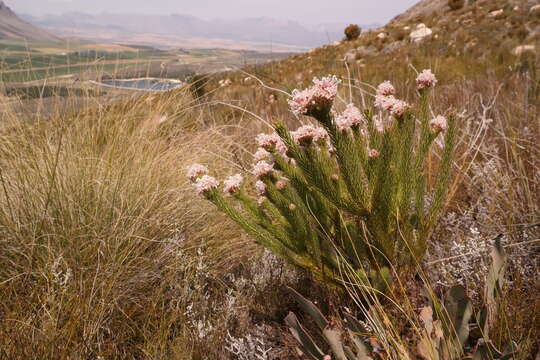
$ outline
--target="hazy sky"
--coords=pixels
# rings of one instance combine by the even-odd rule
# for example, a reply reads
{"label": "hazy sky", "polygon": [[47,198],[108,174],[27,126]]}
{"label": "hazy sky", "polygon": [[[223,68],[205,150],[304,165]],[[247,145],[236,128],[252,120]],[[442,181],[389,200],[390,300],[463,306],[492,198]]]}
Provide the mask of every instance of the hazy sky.
{"label": "hazy sky", "polygon": [[106,12],[130,12],[160,14],[166,14],[175,13],[192,15],[203,18],[228,18],[259,17],[264,16],[282,19],[296,20],[305,23],[340,22],[348,22],[364,24],[375,23],[383,23],[412,5],[419,0],[4,0],[14,11],[33,15],[56,14],[72,11],[78,11],[95,13]]}

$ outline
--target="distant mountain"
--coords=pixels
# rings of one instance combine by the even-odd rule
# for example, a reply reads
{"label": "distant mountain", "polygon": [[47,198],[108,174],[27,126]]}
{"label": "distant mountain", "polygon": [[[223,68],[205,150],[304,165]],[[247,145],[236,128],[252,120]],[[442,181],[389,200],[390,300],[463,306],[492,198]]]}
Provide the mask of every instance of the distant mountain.
{"label": "distant mountain", "polygon": [[71,13],[60,15],[50,15],[39,17],[26,16],[25,19],[33,23],[66,35],[73,34],[80,36],[81,31],[85,34],[109,32],[120,34],[150,34],[169,35],[188,38],[223,39],[227,40],[272,43],[309,47],[317,46],[341,39],[343,35],[343,29],[347,24],[336,24],[304,25],[294,21],[280,20],[264,17],[229,20],[221,19],[205,20],[191,16],[178,14],[166,15],[118,14],[107,13],[92,15],[80,13]]}
{"label": "distant mountain", "polygon": [[0,1],[0,39],[16,39],[32,41],[58,41],[60,39],[44,30],[39,28],[24,21],[20,18],[2,1]]}

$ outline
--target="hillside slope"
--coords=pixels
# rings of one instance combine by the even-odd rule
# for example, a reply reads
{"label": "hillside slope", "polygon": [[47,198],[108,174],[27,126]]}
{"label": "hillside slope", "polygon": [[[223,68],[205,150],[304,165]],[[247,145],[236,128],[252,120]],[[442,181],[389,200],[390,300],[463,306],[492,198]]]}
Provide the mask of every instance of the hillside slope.
{"label": "hillside slope", "polygon": [[33,41],[58,41],[60,39],[44,30],[21,20],[4,2],[0,0],[0,39],[15,39]]}
{"label": "hillside slope", "polygon": [[439,11],[448,9],[448,0],[421,0],[416,4],[406,11],[399,15],[395,17],[393,21],[407,21],[412,19],[417,16],[422,15],[428,14]]}
{"label": "hillside slope", "polygon": [[[308,85],[313,77],[331,74],[347,76],[346,62],[351,72],[363,74],[364,80],[366,76],[375,81],[385,80],[384,71],[394,73],[400,69],[411,70],[408,64],[418,68],[423,66],[445,71],[440,76],[447,79],[456,76],[475,75],[488,70],[500,69],[504,71],[506,66],[517,63],[520,55],[528,53],[534,56],[540,48],[540,7],[527,0],[479,0],[458,10],[450,10],[446,0],[423,0],[403,14],[395,18],[384,27],[365,32],[356,40],[338,42],[314,49],[307,53],[295,55],[282,61],[256,67],[250,67],[247,71],[259,76],[273,86],[290,90]],[[239,81],[244,78],[246,74],[238,74]],[[237,76],[233,73],[226,76]]]}

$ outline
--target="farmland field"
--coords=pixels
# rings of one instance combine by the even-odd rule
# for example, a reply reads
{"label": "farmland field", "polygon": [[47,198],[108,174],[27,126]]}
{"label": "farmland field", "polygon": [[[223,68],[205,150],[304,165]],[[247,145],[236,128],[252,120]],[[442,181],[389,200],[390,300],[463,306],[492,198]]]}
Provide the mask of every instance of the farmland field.
{"label": "farmland field", "polygon": [[255,63],[260,63],[285,57],[285,53],[277,54],[215,49],[201,49],[187,50],[179,49],[163,50],[145,46],[105,44],[66,44],[62,47],[55,43],[25,43],[5,40],[0,42],[0,81],[6,83],[20,83],[54,78],[69,75],[74,75],[88,79],[95,79],[103,75],[117,78],[141,76],[176,78],[183,81],[188,76],[198,73],[215,72]]}

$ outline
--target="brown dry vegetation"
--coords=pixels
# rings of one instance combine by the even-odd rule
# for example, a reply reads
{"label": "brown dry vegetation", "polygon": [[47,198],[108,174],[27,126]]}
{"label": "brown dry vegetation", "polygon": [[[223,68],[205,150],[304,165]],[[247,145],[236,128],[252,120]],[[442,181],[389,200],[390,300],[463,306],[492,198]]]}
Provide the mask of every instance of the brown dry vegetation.
{"label": "brown dry vegetation", "polygon": [[[285,292],[286,284],[319,303],[324,313],[337,318],[345,305],[354,309],[353,300],[318,283],[264,252],[205,201],[197,197],[185,178],[185,168],[195,161],[207,164],[221,179],[235,171],[249,169],[255,145],[252,136],[269,129],[251,113],[268,120],[282,120],[295,127],[299,122],[288,112],[285,95],[260,84],[288,91],[306,86],[313,77],[337,73],[345,82],[337,108],[342,109],[351,96],[358,105],[374,91],[368,85],[391,79],[402,98],[413,100],[414,69],[432,68],[440,80],[434,94],[433,113],[458,113],[460,130],[451,195],[444,216],[435,232],[423,270],[437,294],[458,282],[465,285],[477,303],[481,301],[490,241],[502,232],[510,261],[506,294],[492,339],[499,347],[512,339],[520,344],[519,359],[531,359],[538,352],[540,327],[539,228],[532,226],[540,220],[540,61],[535,54],[511,55],[515,45],[538,44],[538,35],[530,30],[540,26],[540,17],[530,13],[524,0],[515,11],[513,2],[484,0],[460,10],[403,23],[391,23],[389,39],[380,40],[374,32],[362,34],[359,39],[325,47],[277,62],[207,79],[204,96],[196,99],[186,90],[144,97],[111,106],[81,105],[82,110],[31,123],[4,111],[0,139],[0,359],[254,359],[268,349],[265,359],[297,359],[292,338],[283,327],[283,317],[297,306]],[[414,316],[425,301],[414,279],[406,278],[393,296]],[[397,30],[424,21],[438,36],[413,46]],[[415,358],[414,336],[404,327],[398,310],[389,306],[388,313],[397,319],[393,326]],[[376,52],[347,65],[342,61],[346,52],[359,46],[373,47]],[[488,18],[487,13],[500,7],[505,9],[503,18]],[[429,164],[435,171],[438,161],[434,153]],[[218,80],[231,79],[231,85],[219,87]],[[400,45],[388,52],[390,44]]]}

